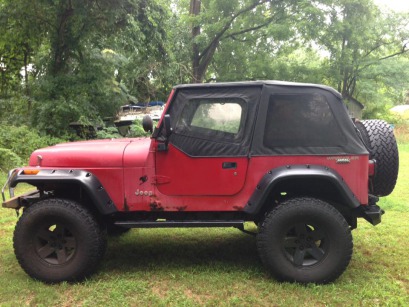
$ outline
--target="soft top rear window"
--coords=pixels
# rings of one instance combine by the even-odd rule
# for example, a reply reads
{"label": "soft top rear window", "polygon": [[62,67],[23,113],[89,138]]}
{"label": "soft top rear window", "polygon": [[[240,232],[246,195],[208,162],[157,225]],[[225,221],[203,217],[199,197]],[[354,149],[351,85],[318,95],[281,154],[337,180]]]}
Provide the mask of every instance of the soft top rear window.
{"label": "soft top rear window", "polygon": [[267,114],[263,143],[267,148],[286,147],[337,147],[345,144],[346,140],[340,128],[324,95],[316,93],[305,94],[275,94],[270,96]]}

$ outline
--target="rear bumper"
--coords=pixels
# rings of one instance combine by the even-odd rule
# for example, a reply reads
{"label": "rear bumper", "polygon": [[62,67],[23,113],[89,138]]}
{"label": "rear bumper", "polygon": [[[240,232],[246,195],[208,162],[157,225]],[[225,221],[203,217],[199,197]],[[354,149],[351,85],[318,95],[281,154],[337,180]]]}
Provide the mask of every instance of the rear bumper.
{"label": "rear bumper", "polygon": [[381,221],[381,217],[385,212],[379,206],[375,205],[370,205],[366,206],[361,206],[360,209],[360,214],[359,216],[364,218],[366,220],[373,225],[378,225]]}

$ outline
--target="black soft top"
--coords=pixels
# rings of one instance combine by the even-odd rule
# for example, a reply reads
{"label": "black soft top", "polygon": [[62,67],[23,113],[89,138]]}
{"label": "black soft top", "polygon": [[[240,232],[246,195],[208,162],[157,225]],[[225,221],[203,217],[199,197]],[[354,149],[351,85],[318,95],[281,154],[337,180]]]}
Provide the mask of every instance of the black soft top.
{"label": "black soft top", "polygon": [[[175,94],[167,112],[171,116],[173,132],[169,142],[188,155],[196,157],[213,156],[260,156],[283,155],[346,155],[369,154],[358,135],[339,92],[330,87],[322,85],[276,81],[247,81],[243,82],[234,82],[199,84],[186,84],[175,86]],[[235,134],[226,133],[210,128],[204,129],[190,124],[197,102],[210,100],[216,101],[220,99],[240,99],[242,108],[242,120],[239,131]],[[160,128],[154,134],[155,138],[160,132]],[[184,118],[188,113],[190,117]]]}
{"label": "black soft top", "polygon": [[339,98],[342,98],[341,94],[337,91],[331,87],[325,85],[309,83],[303,83],[283,81],[271,80],[259,80],[257,81],[249,81],[231,82],[209,83],[202,83],[184,84],[178,85],[174,87],[175,90],[180,89],[189,89],[212,88],[235,87],[249,87],[256,86],[273,85],[285,87],[310,88],[317,88],[325,90],[333,94]]}

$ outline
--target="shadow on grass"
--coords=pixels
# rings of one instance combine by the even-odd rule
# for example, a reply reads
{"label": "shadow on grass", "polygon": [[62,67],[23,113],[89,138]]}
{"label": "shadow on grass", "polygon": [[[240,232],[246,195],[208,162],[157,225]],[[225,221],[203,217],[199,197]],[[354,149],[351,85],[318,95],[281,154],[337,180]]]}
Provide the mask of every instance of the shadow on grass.
{"label": "shadow on grass", "polygon": [[163,271],[176,270],[181,268],[202,271],[219,271],[262,270],[257,251],[255,237],[232,230],[216,230],[212,229],[202,230],[183,230],[156,229],[134,231],[119,238],[110,238],[107,251],[102,266],[102,271],[116,271],[133,272],[150,270],[158,272]]}

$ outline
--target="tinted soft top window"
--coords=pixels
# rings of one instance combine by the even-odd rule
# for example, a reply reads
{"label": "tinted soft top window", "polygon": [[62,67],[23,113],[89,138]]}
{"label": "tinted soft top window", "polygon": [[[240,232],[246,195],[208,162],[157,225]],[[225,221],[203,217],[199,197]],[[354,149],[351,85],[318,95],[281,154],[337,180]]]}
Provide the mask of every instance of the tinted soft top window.
{"label": "tinted soft top window", "polygon": [[277,94],[270,96],[263,142],[265,146],[269,148],[280,147],[335,147],[345,144],[346,141],[332,112],[325,97],[319,94]]}

